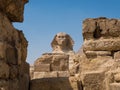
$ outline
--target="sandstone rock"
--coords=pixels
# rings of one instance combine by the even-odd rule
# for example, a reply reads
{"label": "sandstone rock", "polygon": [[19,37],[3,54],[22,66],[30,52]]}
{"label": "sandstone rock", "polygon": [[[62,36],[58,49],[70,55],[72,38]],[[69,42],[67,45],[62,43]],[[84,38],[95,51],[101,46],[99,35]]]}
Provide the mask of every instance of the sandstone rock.
{"label": "sandstone rock", "polygon": [[58,73],[55,71],[51,72],[34,72],[33,79],[44,78],[49,78],[58,77]]}
{"label": "sandstone rock", "polygon": [[110,90],[120,90],[120,83],[111,83],[110,86]]}
{"label": "sandstone rock", "polygon": [[108,39],[110,40],[106,39],[103,39],[99,40],[89,40],[84,42],[83,50],[86,51],[116,51],[120,50],[120,40],[118,39]]}
{"label": "sandstone rock", "polygon": [[114,54],[114,59],[120,59],[120,51],[116,52]]}
{"label": "sandstone rock", "polygon": [[4,79],[8,79],[9,77],[9,67],[5,62],[1,61],[0,62],[0,78]]}
{"label": "sandstone rock", "polygon": [[57,74],[58,72],[58,77],[69,77],[70,75],[68,71],[58,71]]}

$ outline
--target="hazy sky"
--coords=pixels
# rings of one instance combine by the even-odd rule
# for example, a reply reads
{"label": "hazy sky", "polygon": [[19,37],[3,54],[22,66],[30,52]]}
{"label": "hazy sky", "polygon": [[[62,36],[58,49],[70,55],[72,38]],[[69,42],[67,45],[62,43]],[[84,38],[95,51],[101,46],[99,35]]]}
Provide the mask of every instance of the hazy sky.
{"label": "hazy sky", "polygon": [[68,33],[72,37],[75,42],[74,49],[76,51],[78,51],[83,42],[82,33],[82,21],[87,18],[106,17],[111,18],[115,18],[119,19],[120,15],[120,0],[29,0],[29,4],[28,2],[25,6],[24,17],[24,22],[22,23],[15,23],[14,26],[18,29],[23,31],[25,35],[25,36],[29,42],[28,51],[27,62],[30,62],[28,63],[33,64],[36,59],[40,57],[42,53],[49,52],[53,51],[50,44],[52,40],[56,33],[60,32],[64,32]]}

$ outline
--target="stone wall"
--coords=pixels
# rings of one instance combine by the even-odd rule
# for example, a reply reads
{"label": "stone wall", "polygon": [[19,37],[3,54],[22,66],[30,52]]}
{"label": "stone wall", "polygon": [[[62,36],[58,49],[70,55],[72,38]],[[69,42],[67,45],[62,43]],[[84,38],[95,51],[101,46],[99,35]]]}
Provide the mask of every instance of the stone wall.
{"label": "stone wall", "polygon": [[84,40],[83,47],[83,53],[78,58],[80,62],[80,79],[82,83],[83,87],[83,90],[119,90],[120,88],[120,67],[120,52],[120,46],[119,42],[120,36],[120,20],[116,19],[110,19],[103,17],[99,17],[101,18],[90,18],[83,21],[83,36]]}
{"label": "stone wall", "polygon": [[29,86],[29,65],[26,61],[27,51],[27,47],[28,43],[24,36],[23,32],[19,30],[17,30],[13,27],[12,22],[19,22],[23,21],[23,16],[24,4],[28,1],[26,0],[1,0],[0,3],[0,68],[0,90],[28,90]]}

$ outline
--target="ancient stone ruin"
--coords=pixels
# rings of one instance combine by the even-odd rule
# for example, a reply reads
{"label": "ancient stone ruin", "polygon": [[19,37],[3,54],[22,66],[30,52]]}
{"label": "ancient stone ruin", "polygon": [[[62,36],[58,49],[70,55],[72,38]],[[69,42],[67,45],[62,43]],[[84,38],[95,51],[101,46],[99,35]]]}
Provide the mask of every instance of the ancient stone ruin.
{"label": "ancient stone ruin", "polygon": [[[44,53],[41,57],[36,60],[34,64],[31,68],[29,68],[29,64],[26,62],[27,50],[28,43],[24,36],[24,35],[21,30],[18,30],[13,27],[12,23],[15,22],[22,22],[23,18],[24,4],[28,2],[27,0],[1,0],[0,3],[0,68],[0,90],[120,90],[120,20],[116,19],[109,19],[104,17],[96,18],[89,18],[83,21],[83,34],[84,42],[82,47],[77,54],[74,52],[73,47],[74,42],[70,36],[71,35],[69,35],[65,33],[60,33],[56,34],[51,44],[53,51],[50,53]],[[29,74],[29,70],[30,69],[30,76]]]}
{"label": "ancient stone ruin", "polygon": [[13,27],[12,22],[22,22],[23,20],[23,16],[24,4],[27,3],[27,0],[1,0],[0,3],[0,90],[28,90],[29,86],[29,65],[30,64],[26,63],[27,49],[27,47],[28,43],[23,34],[22,31],[18,30]]}
{"label": "ancient stone ruin", "polygon": [[[74,60],[73,61],[75,54],[73,50],[73,46],[74,42],[70,36],[68,34],[60,32],[61,33],[56,34],[51,44],[51,45],[53,49],[52,53],[46,53],[44,54],[39,58],[35,61],[33,68],[33,70],[31,70],[31,79],[32,79],[30,84],[31,86],[30,90],[59,90],[57,89],[64,90],[70,90],[75,89],[73,90],[78,90],[78,86],[77,79],[74,78],[75,72],[76,74],[75,68],[75,66],[73,70]],[[36,87],[36,85],[40,86],[41,87]],[[54,83],[58,85],[54,86]],[[45,86],[42,85],[44,84]],[[60,83],[61,82],[63,83]]]}
{"label": "ancient stone ruin", "polygon": [[[34,62],[34,68],[32,71],[31,77],[32,79],[30,84],[31,90],[119,90],[120,88],[120,46],[119,42],[120,36],[120,20],[116,19],[110,19],[103,17],[99,17],[101,18],[89,18],[83,21],[83,34],[84,42],[80,52],[76,53],[74,53],[73,48],[69,48],[69,46],[66,46],[69,41],[70,40],[66,40],[66,41],[62,43],[61,38],[61,36],[63,41],[67,37],[65,33],[58,33],[53,40],[52,43],[53,52],[44,54]],[[71,44],[73,47],[73,40],[71,40]],[[64,63],[62,65],[61,61],[62,62]],[[39,87],[36,86],[38,85]]]}

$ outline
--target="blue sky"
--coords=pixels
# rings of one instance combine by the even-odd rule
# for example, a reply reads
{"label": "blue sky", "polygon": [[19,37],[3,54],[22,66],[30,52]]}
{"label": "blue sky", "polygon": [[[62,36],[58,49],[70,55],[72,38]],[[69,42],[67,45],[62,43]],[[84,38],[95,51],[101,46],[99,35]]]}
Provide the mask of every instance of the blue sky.
{"label": "blue sky", "polygon": [[29,0],[29,4],[28,2],[25,6],[24,17],[24,22],[22,23],[14,23],[14,26],[18,29],[23,31],[25,35],[25,36],[29,42],[28,51],[27,62],[30,62],[28,63],[33,64],[36,59],[40,57],[42,53],[49,52],[53,51],[50,44],[52,40],[56,33],[60,32],[64,32],[68,33],[72,37],[75,42],[74,47],[74,51],[76,51],[77,52],[81,46],[83,42],[82,33],[82,23],[84,19],[89,18],[106,17],[111,18],[115,18],[119,19],[120,17],[120,0]]}

